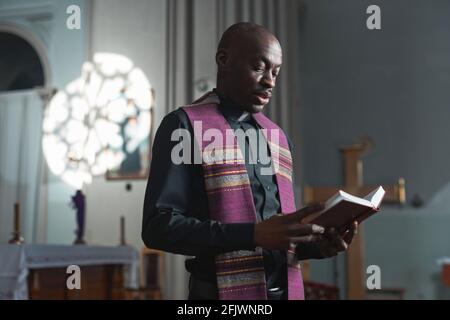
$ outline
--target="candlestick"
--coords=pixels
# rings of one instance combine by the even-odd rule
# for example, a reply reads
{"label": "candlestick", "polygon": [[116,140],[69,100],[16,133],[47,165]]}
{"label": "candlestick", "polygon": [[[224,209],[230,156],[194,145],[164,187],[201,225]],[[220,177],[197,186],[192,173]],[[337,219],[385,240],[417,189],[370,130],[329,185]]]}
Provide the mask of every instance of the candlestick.
{"label": "candlestick", "polygon": [[20,244],[24,243],[24,239],[20,234],[20,208],[19,203],[15,203],[14,206],[14,227],[13,236],[9,241],[8,243],[11,244]]}
{"label": "candlestick", "polygon": [[17,233],[21,232],[20,231],[20,216],[19,205],[20,204],[16,203],[14,205],[14,231]]}
{"label": "candlestick", "polygon": [[126,244],[125,235],[125,218],[126,217],[122,216],[120,218],[120,245],[128,245]]}

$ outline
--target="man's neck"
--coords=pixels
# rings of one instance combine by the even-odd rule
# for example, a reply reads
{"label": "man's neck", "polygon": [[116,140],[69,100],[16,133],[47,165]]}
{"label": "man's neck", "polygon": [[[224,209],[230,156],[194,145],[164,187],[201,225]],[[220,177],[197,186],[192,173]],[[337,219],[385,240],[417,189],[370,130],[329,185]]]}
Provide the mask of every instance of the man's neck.
{"label": "man's neck", "polygon": [[219,90],[215,89],[212,91],[217,94],[219,98],[221,107],[228,117],[232,118],[234,120],[238,121],[242,121],[246,119],[248,117],[249,113],[231,99],[225,95],[222,94]]}
{"label": "man's neck", "polygon": [[246,112],[244,108],[235,102],[234,102],[232,98],[231,98],[226,94],[225,94],[221,91],[218,89],[216,88],[212,90],[218,96],[221,101],[225,103],[227,107],[230,107],[236,110],[239,110],[243,112]]}

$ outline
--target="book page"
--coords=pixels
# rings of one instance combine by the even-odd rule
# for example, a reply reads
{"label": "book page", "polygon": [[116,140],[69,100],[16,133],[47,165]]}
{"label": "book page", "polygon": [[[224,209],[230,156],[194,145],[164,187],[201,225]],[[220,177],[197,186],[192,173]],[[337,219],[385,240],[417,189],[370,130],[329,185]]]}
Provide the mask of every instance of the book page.
{"label": "book page", "polygon": [[348,201],[351,202],[359,204],[364,206],[371,207],[372,207],[372,203],[367,199],[363,198],[360,198],[356,196],[354,196],[343,191],[340,191],[341,194],[343,199]]}
{"label": "book page", "polygon": [[328,210],[340,202],[344,200],[358,204],[369,207],[372,207],[372,203],[369,200],[357,197],[345,192],[339,189],[338,193],[325,202],[324,206],[325,208],[320,212],[324,212]]}
{"label": "book page", "polygon": [[368,200],[375,208],[379,208],[381,202],[384,197],[385,193],[385,191],[382,186],[380,186],[367,195],[364,199]]}

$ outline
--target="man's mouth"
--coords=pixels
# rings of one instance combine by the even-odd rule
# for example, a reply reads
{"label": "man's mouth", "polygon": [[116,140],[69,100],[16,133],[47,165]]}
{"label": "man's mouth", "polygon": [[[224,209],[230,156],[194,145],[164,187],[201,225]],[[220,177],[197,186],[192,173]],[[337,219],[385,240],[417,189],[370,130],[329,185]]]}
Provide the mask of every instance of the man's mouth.
{"label": "man's mouth", "polygon": [[263,105],[267,104],[269,101],[271,97],[271,93],[270,92],[266,92],[262,91],[263,92],[256,92],[255,95],[258,101],[258,104]]}

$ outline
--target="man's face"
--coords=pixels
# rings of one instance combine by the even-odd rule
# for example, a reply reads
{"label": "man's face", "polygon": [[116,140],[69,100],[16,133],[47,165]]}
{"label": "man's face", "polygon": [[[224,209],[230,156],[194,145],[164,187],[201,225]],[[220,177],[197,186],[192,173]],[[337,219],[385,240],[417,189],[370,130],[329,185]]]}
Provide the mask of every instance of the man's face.
{"label": "man's face", "polygon": [[282,51],[277,39],[266,37],[252,43],[244,43],[240,46],[230,51],[229,62],[226,79],[226,93],[233,102],[243,107],[245,111],[252,113],[260,112],[269,101],[276,83],[276,79],[282,63]]}

